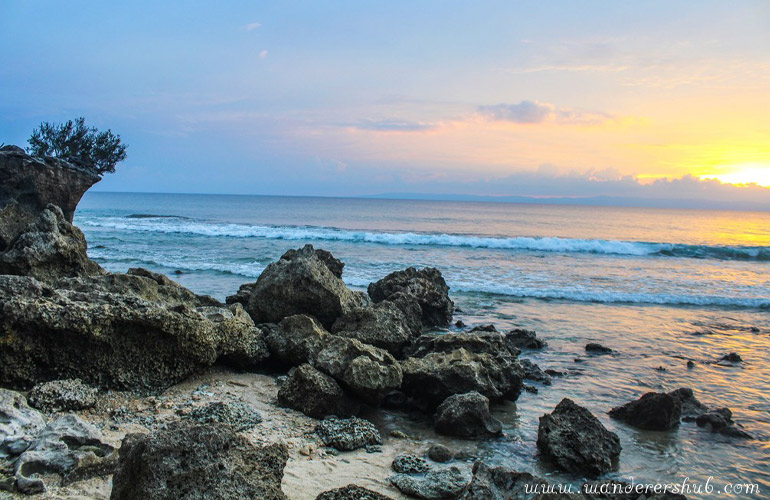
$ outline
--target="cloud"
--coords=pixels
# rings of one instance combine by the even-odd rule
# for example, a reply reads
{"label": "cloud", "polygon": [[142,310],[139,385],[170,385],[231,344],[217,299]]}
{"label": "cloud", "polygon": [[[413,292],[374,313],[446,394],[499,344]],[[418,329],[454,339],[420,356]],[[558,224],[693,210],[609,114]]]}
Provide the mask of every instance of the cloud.
{"label": "cloud", "polygon": [[266,50],[261,50],[259,53],[259,58],[262,59],[266,59],[268,55],[268,51]]}
{"label": "cloud", "polygon": [[535,124],[547,122],[554,122],[562,124],[597,124],[612,120],[613,116],[608,113],[567,108],[560,108],[552,104],[538,101],[524,100],[517,104],[503,104],[481,106],[477,107],[477,113],[487,120],[509,122],[523,124]]}
{"label": "cloud", "polygon": [[363,120],[353,126],[357,129],[362,130],[386,132],[423,132],[438,129],[437,125],[433,123],[411,121],[405,120],[390,119],[386,120]]}
{"label": "cloud", "polygon": [[261,27],[262,25],[261,23],[257,22],[253,22],[246,25],[245,25],[244,29],[248,31],[252,31],[257,29]]}

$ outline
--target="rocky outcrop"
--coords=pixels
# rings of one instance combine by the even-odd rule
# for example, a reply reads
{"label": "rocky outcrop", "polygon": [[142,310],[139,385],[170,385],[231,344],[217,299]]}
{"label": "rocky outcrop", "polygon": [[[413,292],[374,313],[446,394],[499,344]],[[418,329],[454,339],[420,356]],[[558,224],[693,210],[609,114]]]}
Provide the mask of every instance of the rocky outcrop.
{"label": "rocky outcrop", "polygon": [[367,489],[363,487],[351,484],[344,487],[331,490],[322,493],[317,496],[315,500],[392,500],[391,498],[376,492]]}
{"label": "rocky outcrop", "polygon": [[419,270],[412,267],[391,273],[384,278],[369,285],[368,290],[369,295],[376,304],[389,299],[397,303],[407,299],[417,303],[420,307],[422,324],[428,327],[446,327],[450,325],[454,308],[454,304],[448,295],[449,289],[439,270],[434,268],[426,268]]}
{"label": "rocky outcrop", "polygon": [[266,500],[287,500],[280,487],[284,469],[288,456],[288,450],[281,443],[258,448],[228,427],[216,425],[190,425],[182,423],[175,423],[162,430],[146,435],[129,434],[123,441],[117,469],[113,478],[111,500],[142,500],[146,499],[171,500],[182,498],[204,498],[212,500],[229,500],[235,498],[258,498]]}
{"label": "rocky outcrop", "polygon": [[668,394],[651,392],[644,394],[641,398],[610,410],[609,415],[637,428],[651,430],[669,430],[679,425],[681,413],[681,405],[680,400]]}
{"label": "rocky outcrop", "polygon": [[478,354],[460,348],[449,352],[434,352],[421,357],[412,357],[402,362],[403,374],[402,391],[413,399],[416,404],[424,406],[428,409],[433,409],[450,396],[475,391],[492,400],[509,399],[516,400],[521,392],[523,372],[517,361],[511,356],[495,356],[484,353]]}
{"label": "rocky outcrop", "polygon": [[209,298],[196,296],[188,290],[152,273],[135,271],[131,274],[117,274],[61,279],[53,287],[30,277],[0,275],[0,383],[21,388],[56,379],[78,378],[97,386],[124,389],[152,389],[163,388],[182,380],[195,371],[219,360],[238,360],[237,365],[257,365],[268,356],[261,332],[239,305],[212,308],[216,302]]}
{"label": "rocky outcrop", "polygon": [[449,397],[438,407],[434,417],[434,425],[437,433],[467,438],[502,434],[502,423],[491,415],[489,407],[489,399],[476,392],[470,392],[465,394],[457,394]]}
{"label": "rocky outcrop", "polygon": [[65,221],[71,223],[77,206],[84,193],[101,178],[93,172],[62,160],[51,158],[36,158],[25,153],[23,149],[15,146],[5,146],[0,149],[0,226],[0,252],[5,251],[29,224],[35,223],[49,204],[57,205],[61,210]]}
{"label": "rocky outcrop", "polygon": [[362,296],[349,290],[341,279],[342,263],[332,257],[329,252],[316,250],[309,244],[298,250],[289,250],[279,260],[268,265],[255,283],[243,285],[237,294],[227,298],[228,304],[240,302],[256,323],[278,323],[283,319],[293,315],[306,314],[315,317],[326,329],[330,329],[337,318],[354,307],[363,305],[364,300]]}
{"label": "rocky outcrop", "polygon": [[329,417],[320,422],[317,426],[315,430],[324,445],[329,446],[341,451],[350,451],[365,447],[382,444],[382,439],[380,433],[372,423],[366,420],[355,417],[343,419],[333,417]]}
{"label": "rocky outcrop", "polygon": [[445,500],[456,499],[464,490],[470,482],[470,475],[456,466],[432,469],[423,475],[395,474],[389,477],[390,482],[406,495],[427,500]]}
{"label": "rocky outcrop", "polygon": [[[407,302],[404,308],[399,307],[396,303],[389,301],[383,301],[373,306],[363,307],[356,307],[342,314],[334,323],[331,330],[336,335],[355,339],[368,344],[385,349],[393,355],[399,357],[406,346],[421,334],[421,324],[419,320],[419,309],[415,302]],[[413,311],[405,313],[408,307],[413,307]],[[418,318],[416,322],[411,318]]]}
{"label": "rocky outcrop", "polygon": [[28,393],[28,401],[31,406],[46,412],[59,411],[72,411],[81,410],[93,407],[96,402],[96,398],[98,390],[85,384],[79,379],[70,379],[66,380],[57,380],[37,385]]}
{"label": "rocky outcrop", "polygon": [[278,393],[278,405],[298,410],[311,417],[320,419],[327,416],[348,417],[358,412],[359,405],[345,394],[343,390],[333,378],[319,371],[308,364],[303,364],[291,370],[288,378],[281,386]]}
{"label": "rocky outcrop", "polygon": [[614,462],[620,455],[621,448],[618,436],[608,430],[586,409],[565,398],[556,407],[552,413],[540,417],[538,432],[537,445],[543,457],[565,471],[592,477],[596,477],[611,470]]}

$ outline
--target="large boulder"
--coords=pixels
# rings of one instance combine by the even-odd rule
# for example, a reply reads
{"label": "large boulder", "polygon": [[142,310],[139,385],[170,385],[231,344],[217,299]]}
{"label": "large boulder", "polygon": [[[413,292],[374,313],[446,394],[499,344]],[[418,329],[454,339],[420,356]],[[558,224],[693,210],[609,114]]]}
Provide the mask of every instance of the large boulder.
{"label": "large boulder", "polygon": [[0,149],[0,252],[6,250],[14,239],[30,224],[38,220],[40,213],[50,204],[60,207],[65,220],[71,224],[77,206],[84,193],[101,178],[93,171],[56,158],[38,158],[30,156],[17,146],[5,146]]}
{"label": "large boulder", "polygon": [[337,382],[331,377],[319,371],[308,364],[303,364],[291,370],[288,378],[281,386],[278,393],[278,405],[298,410],[311,417],[320,419],[327,416],[348,417],[358,412],[359,405],[347,396]]}
{"label": "large boulder", "polygon": [[671,396],[670,394],[650,392],[645,394],[639,399],[609,410],[609,416],[625,422],[637,428],[651,430],[669,430],[678,425],[680,421],[681,409],[680,400]]}
{"label": "large boulder", "polygon": [[235,498],[257,498],[265,500],[287,500],[281,488],[284,467],[288,458],[288,450],[282,443],[257,448],[245,437],[234,432],[231,428],[218,425],[192,425],[176,422],[161,430],[147,435],[129,434],[122,442],[118,466],[113,478],[111,500],[142,500],[150,498],[160,500],[192,499],[227,500]]}
{"label": "large boulder", "polygon": [[485,353],[474,353],[461,348],[447,352],[434,352],[421,357],[411,357],[402,362],[403,376],[402,391],[413,399],[415,403],[423,405],[429,409],[433,409],[450,396],[475,391],[494,401],[502,399],[516,400],[521,392],[523,373],[519,363],[511,356],[495,356]]}
{"label": "large boulder", "polygon": [[209,366],[221,358],[238,360],[238,366],[259,364],[268,354],[261,333],[238,304],[227,308],[217,305],[218,313],[214,315],[211,307],[217,303],[208,297],[200,297],[162,277],[145,272],[61,279],[53,287],[30,277],[0,275],[0,337],[3,347],[0,351],[0,383],[21,388],[56,379],[79,378],[92,385],[122,389],[159,389],[177,383],[201,368]]}
{"label": "large boulder", "polygon": [[421,325],[419,319],[416,323],[409,318],[419,318],[419,310],[417,305],[412,302],[407,302],[407,307],[410,305],[414,307],[411,316],[395,303],[390,301],[383,301],[373,306],[363,307],[356,307],[341,315],[334,323],[331,330],[336,335],[355,339],[385,349],[396,357],[400,356],[405,347],[421,334]]}
{"label": "large boulder", "polygon": [[543,457],[565,471],[592,477],[596,477],[611,470],[621,451],[619,439],[617,435],[609,431],[586,409],[565,398],[556,407],[552,413],[540,416],[538,432],[537,445]]}
{"label": "large boulder", "polygon": [[363,297],[359,294],[349,290],[341,278],[342,264],[328,252],[315,249],[309,244],[298,250],[289,250],[279,260],[268,265],[255,283],[245,285],[237,294],[227,298],[228,303],[241,302],[256,323],[276,323],[289,316],[303,314],[314,316],[329,330],[337,318],[347,311],[364,303]]}
{"label": "large boulder", "polygon": [[488,435],[502,435],[502,423],[491,415],[489,407],[489,399],[476,392],[470,392],[465,394],[457,394],[449,397],[437,408],[434,418],[434,423],[436,431],[441,434],[470,438]]}
{"label": "large boulder", "polygon": [[402,294],[418,304],[420,308],[422,323],[428,327],[448,327],[451,321],[455,305],[449,297],[449,288],[439,270],[434,268],[417,269],[410,267],[404,270],[394,272],[379,281],[369,284],[368,289],[369,295],[376,304],[385,300],[393,300],[397,302],[396,297]]}

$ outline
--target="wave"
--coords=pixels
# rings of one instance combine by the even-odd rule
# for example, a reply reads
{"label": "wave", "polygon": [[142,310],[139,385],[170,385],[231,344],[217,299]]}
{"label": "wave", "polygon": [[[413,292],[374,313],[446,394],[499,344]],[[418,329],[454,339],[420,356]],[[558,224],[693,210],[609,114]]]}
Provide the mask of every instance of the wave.
{"label": "wave", "polygon": [[554,237],[500,237],[429,233],[358,231],[319,226],[276,226],[205,222],[171,216],[148,216],[124,218],[110,217],[106,218],[84,217],[77,222],[84,226],[107,228],[125,231],[136,231],[183,234],[215,237],[323,241],[338,241],[356,243],[371,243],[389,245],[420,245],[568,253],[585,253],[643,257],[648,256],[770,262],[770,247],[689,245],[685,244],[624,241],[592,239],[577,239]]}
{"label": "wave", "polygon": [[190,218],[188,217],[173,215],[143,214],[145,213],[137,213],[131,214],[126,216],[126,218],[133,219],[175,219],[190,220]]}

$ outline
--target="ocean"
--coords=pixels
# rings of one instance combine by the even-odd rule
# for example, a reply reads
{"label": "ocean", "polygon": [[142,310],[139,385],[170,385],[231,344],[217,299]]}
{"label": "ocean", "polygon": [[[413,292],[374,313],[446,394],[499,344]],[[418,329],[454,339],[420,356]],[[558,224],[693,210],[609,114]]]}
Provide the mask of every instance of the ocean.
{"label": "ocean", "polygon": [[[141,266],[167,275],[196,292],[224,299],[243,283],[254,281],[266,265],[288,250],[308,243],[331,252],[346,264],[342,279],[358,290],[393,271],[410,266],[440,268],[461,311],[455,316],[468,325],[493,323],[501,330],[517,327],[533,329],[550,344],[546,349],[521,354],[545,367],[566,373],[535,394],[524,393],[516,403],[497,407],[494,414],[506,424],[507,439],[482,443],[478,452],[490,461],[570,483],[578,479],[549,473],[536,457],[537,417],[550,411],[565,396],[590,409],[608,428],[619,434],[623,448],[616,478],[679,483],[685,478],[722,487],[728,483],[756,483],[763,492],[733,498],[766,498],[770,493],[770,226],[770,213],[528,204],[295,197],[111,193],[88,192],[80,204],[74,222],[86,233],[90,256],[108,270],[122,271]],[[700,400],[711,406],[732,408],[735,420],[758,439],[741,440],[711,433],[688,422],[671,432],[639,431],[607,418],[606,411],[650,391],[670,390],[691,386]],[[587,342],[598,342],[617,351],[612,356],[590,356],[583,351]],[[738,352],[745,362],[735,365],[714,363],[728,352]],[[725,498],[715,494],[690,498]]]}

